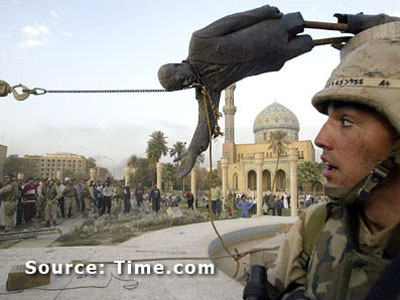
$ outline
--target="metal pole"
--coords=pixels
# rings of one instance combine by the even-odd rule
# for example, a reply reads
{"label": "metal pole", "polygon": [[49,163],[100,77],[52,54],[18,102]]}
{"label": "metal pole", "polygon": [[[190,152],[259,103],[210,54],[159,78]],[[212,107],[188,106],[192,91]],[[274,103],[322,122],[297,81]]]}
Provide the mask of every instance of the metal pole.
{"label": "metal pole", "polygon": [[330,30],[334,30],[338,31],[345,32],[348,30],[348,24],[340,23],[321,22],[315,21],[305,21],[305,28],[320,29]]}
{"label": "metal pole", "polygon": [[341,37],[337,37],[329,38],[319,39],[313,40],[314,45],[316,46],[321,45],[332,44],[336,44],[346,42],[351,38],[353,38],[350,36],[345,36]]}

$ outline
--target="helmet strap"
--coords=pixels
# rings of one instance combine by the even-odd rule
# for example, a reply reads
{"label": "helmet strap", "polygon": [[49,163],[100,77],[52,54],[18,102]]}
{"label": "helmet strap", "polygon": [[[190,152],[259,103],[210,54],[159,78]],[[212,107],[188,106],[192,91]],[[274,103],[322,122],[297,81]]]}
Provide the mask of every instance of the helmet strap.
{"label": "helmet strap", "polygon": [[350,204],[354,202],[358,199],[365,202],[372,192],[375,187],[385,178],[396,165],[400,165],[400,139],[393,147],[389,155],[383,160],[377,163],[371,171],[365,176],[356,184],[351,188],[339,188],[325,187],[325,194],[334,202],[344,205]]}
{"label": "helmet strap", "polygon": [[395,166],[400,164],[400,141],[397,141],[393,148],[391,152],[386,158],[386,159],[377,163],[371,171],[367,178],[362,187],[358,192],[357,197],[359,200],[364,201],[369,197],[372,191],[390,172]]}

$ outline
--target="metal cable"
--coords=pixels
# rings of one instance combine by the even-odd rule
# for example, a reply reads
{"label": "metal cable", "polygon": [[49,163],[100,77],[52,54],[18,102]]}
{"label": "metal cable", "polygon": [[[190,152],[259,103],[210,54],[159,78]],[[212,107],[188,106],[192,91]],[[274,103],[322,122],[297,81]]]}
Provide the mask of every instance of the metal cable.
{"label": "metal cable", "polygon": [[164,89],[121,89],[119,90],[43,90],[47,93],[153,93],[168,92],[172,92]]}

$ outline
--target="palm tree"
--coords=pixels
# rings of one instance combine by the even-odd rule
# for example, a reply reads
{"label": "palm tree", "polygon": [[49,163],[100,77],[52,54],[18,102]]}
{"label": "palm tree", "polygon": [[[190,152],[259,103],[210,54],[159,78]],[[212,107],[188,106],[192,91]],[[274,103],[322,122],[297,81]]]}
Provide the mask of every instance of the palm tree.
{"label": "palm tree", "polygon": [[271,132],[269,142],[270,144],[268,148],[270,151],[272,148],[272,152],[277,155],[277,159],[276,166],[274,174],[274,178],[272,187],[272,191],[275,192],[276,179],[278,168],[280,158],[285,151],[286,151],[287,147],[290,143],[291,142],[287,140],[287,133],[283,131],[278,130],[276,131]]}
{"label": "palm tree", "polygon": [[199,166],[203,163],[205,162],[205,157],[204,153],[201,153],[196,159],[196,163],[194,163],[198,166]]}
{"label": "palm tree", "polygon": [[161,157],[161,156],[165,156],[168,152],[168,150],[166,138],[167,138],[162,131],[155,131],[149,136],[152,138],[148,141],[148,145],[146,151],[148,159],[155,163],[158,162]]}
{"label": "palm tree", "polygon": [[[169,150],[170,157],[174,157],[175,160],[177,158],[187,151],[186,146],[186,142],[179,142],[179,141],[175,143]],[[176,164],[177,166],[179,163],[179,161],[177,161]]]}
{"label": "palm tree", "polygon": [[131,155],[128,161],[127,166],[131,167],[136,168],[136,166],[138,162],[139,159],[138,158],[136,155],[132,155],[132,157]]}
{"label": "palm tree", "polygon": [[167,189],[172,187],[172,190],[174,186],[176,181],[176,175],[177,169],[176,165],[174,165],[170,163],[166,163],[164,166],[162,175],[163,181],[164,182],[165,182]]}
{"label": "palm tree", "polygon": [[312,185],[311,186],[316,182],[320,180],[322,176],[322,170],[326,167],[324,163],[320,163],[308,161],[304,161],[306,162],[299,163],[297,167],[297,172],[299,185],[303,190],[303,184],[305,183],[309,183]]}

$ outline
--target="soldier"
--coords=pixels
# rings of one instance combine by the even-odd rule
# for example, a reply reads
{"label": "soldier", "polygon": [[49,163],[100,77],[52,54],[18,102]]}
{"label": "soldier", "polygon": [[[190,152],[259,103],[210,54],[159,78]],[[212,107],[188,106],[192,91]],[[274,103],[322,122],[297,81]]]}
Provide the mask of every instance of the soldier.
{"label": "soldier", "polygon": [[77,203],[77,211],[83,211],[83,205],[84,207],[83,201],[82,194],[85,184],[85,179],[81,179],[80,182],[80,183],[75,184],[76,189],[78,194]]}
{"label": "soldier", "polygon": [[37,218],[39,219],[43,219],[44,217],[45,200],[47,189],[47,180],[45,179],[41,179],[37,189],[37,196],[38,194],[37,203]]}
{"label": "soldier", "polygon": [[275,285],[286,289],[285,296],[304,295],[310,299],[398,299],[398,273],[400,242],[400,140],[400,36],[367,41],[345,56],[339,65],[333,72],[325,88],[314,96],[312,103],[318,111],[328,115],[328,120],[323,126],[315,140],[315,144],[323,150],[321,158],[327,166],[323,173],[327,180],[325,192],[331,199],[327,204],[311,206],[300,218],[290,231],[281,249],[277,264]]}
{"label": "soldier", "polygon": [[58,190],[59,195],[58,196],[58,204],[60,216],[58,216],[64,218],[66,217],[65,212],[65,200],[63,195],[62,194],[62,193],[65,188],[65,184],[66,184],[62,179],[58,179],[57,178],[56,183]]}
{"label": "soldier", "polygon": [[5,231],[11,231],[14,227],[14,214],[16,210],[17,201],[18,193],[18,188],[17,183],[13,182],[12,177],[9,173],[4,176],[4,186],[0,190],[0,196],[2,199],[2,206],[4,206],[4,219]]}
{"label": "soldier", "polygon": [[143,188],[142,183],[139,183],[138,186],[135,191],[135,195],[136,199],[137,207],[140,208],[142,204],[142,200],[144,192],[144,186]]}
{"label": "soldier", "polygon": [[[156,213],[159,211],[160,207],[161,192],[160,191],[157,187],[157,184],[154,184],[154,186],[152,190],[151,190],[149,195],[151,203],[152,203],[152,208]],[[183,195],[184,197],[184,193],[182,191]]]}
{"label": "soldier", "polygon": [[65,216],[69,218],[73,218],[75,213],[75,209],[76,203],[78,196],[77,191],[74,185],[73,184],[73,180],[69,178],[65,178],[65,180],[66,186],[62,192],[62,196],[64,197],[64,207],[65,211],[64,212]]}
{"label": "soldier", "polygon": [[49,178],[48,181],[48,185],[46,190],[45,205],[45,212],[44,210],[46,225],[45,223],[45,227],[50,227],[50,224],[55,225],[56,225],[57,212],[58,196],[59,196],[57,184],[56,186],[55,181],[53,178]]}
{"label": "soldier", "polygon": [[81,191],[81,196],[83,203],[83,217],[86,218],[87,218],[89,213],[91,209],[91,204],[94,200],[94,197],[93,192],[90,186],[90,179],[89,179],[82,181],[83,185],[83,187]]}
{"label": "soldier", "polygon": [[211,194],[212,212],[214,217],[218,216],[217,215],[217,213],[219,217],[221,212],[220,209],[220,205],[221,199],[220,201],[221,195],[221,191],[219,187],[218,188],[215,182],[212,183]]}
{"label": "soldier", "polygon": [[114,193],[114,197],[112,207],[113,214],[115,214],[116,215],[121,213],[122,211],[122,206],[124,202],[126,194],[126,192],[123,187],[123,181],[119,181],[115,189]]}

